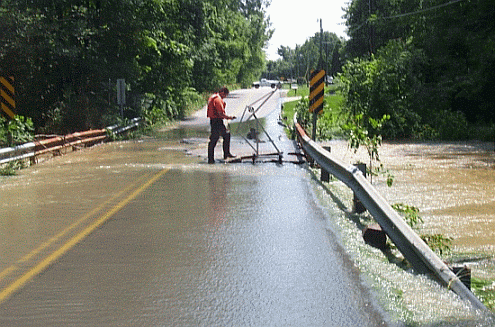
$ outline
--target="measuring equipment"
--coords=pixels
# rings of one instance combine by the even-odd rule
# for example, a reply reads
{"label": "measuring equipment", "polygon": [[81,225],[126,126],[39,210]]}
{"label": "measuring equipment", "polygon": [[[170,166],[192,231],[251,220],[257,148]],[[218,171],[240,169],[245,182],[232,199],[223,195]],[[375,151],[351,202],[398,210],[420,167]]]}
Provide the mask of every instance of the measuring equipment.
{"label": "measuring equipment", "polygon": [[[237,127],[236,134],[239,134],[239,129],[242,123],[246,123],[252,121],[256,122],[255,123],[254,127],[251,128],[249,133],[245,136],[241,135],[247,143],[254,151],[253,155],[246,158],[252,158],[253,163],[260,157],[267,157],[278,156],[278,162],[282,164],[282,152],[278,148],[273,140],[265,129],[260,122],[256,114],[267,101],[278,91],[278,87],[274,89],[274,90],[258,99],[256,101],[245,107],[244,111],[240,119],[239,124]],[[261,154],[259,148],[260,139],[259,141],[260,130],[268,137],[270,142],[276,151],[273,153],[269,153]],[[261,101],[262,101],[256,109],[254,105]]]}

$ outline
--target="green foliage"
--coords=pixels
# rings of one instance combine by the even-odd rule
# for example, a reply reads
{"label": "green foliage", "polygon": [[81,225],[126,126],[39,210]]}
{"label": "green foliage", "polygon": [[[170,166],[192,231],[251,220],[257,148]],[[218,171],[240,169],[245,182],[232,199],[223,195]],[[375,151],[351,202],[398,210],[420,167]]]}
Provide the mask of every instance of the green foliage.
{"label": "green foliage", "polygon": [[311,130],[312,124],[312,115],[309,111],[309,98],[307,97],[302,97],[296,104],[294,110],[297,116],[297,119],[300,125],[307,130]]}
{"label": "green foliage", "polygon": [[0,117],[0,146],[13,146],[18,145],[32,141],[34,136],[34,129],[32,120],[30,118],[26,118],[22,116],[16,115],[13,120],[6,121],[4,117]]}
{"label": "green foliage", "polygon": [[22,169],[26,167],[26,164],[22,161],[12,161],[0,166],[0,175],[3,176],[12,176],[16,175],[16,171]]}
{"label": "green foliage", "polygon": [[382,135],[387,138],[411,137],[419,130],[421,119],[414,101],[417,97],[417,87],[419,83],[415,75],[420,65],[417,61],[422,57],[421,52],[411,49],[411,42],[391,41],[370,59],[357,59],[345,65],[341,74],[342,90],[345,99],[344,106],[351,115],[363,114],[376,120],[386,115],[390,118],[383,126]]}
{"label": "green foliage", "polygon": [[386,169],[384,165],[380,163],[378,166],[373,167],[369,170],[369,174],[372,176],[378,176],[382,175],[386,176],[386,183],[388,187],[392,187],[395,177],[391,172],[390,170]]}
{"label": "green foliage", "polygon": [[[296,103],[294,110],[297,114],[297,119],[300,125],[308,132],[312,131],[313,127],[313,113],[309,112],[309,97],[304,97]],[[316,137],[321,140],[327,140],[332,138],[332,128],[334,124],[331,114],[325,114],[331,111],[328,106],[324,101],[324,105],[323,114],[327,117],[324,119],[318,119],[317,122]],[[319,117],[323,117],[321,113]]]}
{"label": "green foliage", "polygon": [[339,38],[335,33],[323,32],[322,64],[319,66],[320,50],[320,39],[321,33],[319,32],[307,40],[303,45],[298,45],[293,49],[287,46],[281,45],[278,49],[278,53],[281,59],[269,62],[266,69],[263,73],[263,76],[268,78],[291,79],[297,80],[299,84],[309,82],[309,75],[311,71],[320,68],[325,69],[328,75],[335,76],[341,71],[342,61],[340,50],[344,40]]}
{"label": "green foliage", "polygon": [[419,236],[422,238],[421,239],[433,250],[437,252],[441,255],[442,255],[447,252],[450,252],[453,238],[444,236],[443,234],[423,234]]}
{"label": "green foliage", "polygon": [[423,219],[419,216],[419,209],[416,207],[401,203],[397,203],[392,205],[392,208],[396,210],[397,212],[401,213],[404,219],[412,228],[416,228],[418,225],[424,223]]}
{"label": "green foliage", "polygon": [[197,93],[195,89],[193,88],[185,88],[182,92],[181,98],[182,100],[182,105],[185,109],[184,110],[184,115],[188,116],[187,115],[203,107],[205,103],[205,101],[204,97]]}
{"label": "green foliage", "polygon": [[224,85],[239,83],[246,87],[250,85],[263,70],[265,63],[264,55],[262,50],[271,35],[268,29],[268,23],[262,7],[266,2],[253,0],[241,2],[241,1],[230,0],[226,1],[231,10],[225,10],[224,4],[217,1],[204,1],[203,11],[204,28],[202,32],[204,38],[197,48],[193,49],[191,54],[194,62],[193,71],[194,81],[193,86],[200,92],[215,90]]}
{"label": "green foliage", "polygon": [[483,280],[475,277],[471,277],[471,287],[474,293],[485,305],[485,306],[495,312],[495,281],[491,280]]}
{"label": "green foliage", "polygon": [[151,94],[148,94],[147,97],[151,103],[143,109],[142,116],[144,120],[145,125],[152,127],[158,125],[164,124],[165,122],[170,121],[164,109],[164,105],[161,101]]}
{"label": "green foliage", "polygon": [[[490,126],[495,120],[493,88],[495,81],[495,62],[493,55],[495,48],[495,14],[491,0],[453,1],[448,3],[440,0],[422,1],[356,0],[349,3],[345,15],[349,38],[345,45],[344,55],[352,60],[344,70],[348,90],[356,94],[345,92],[350,113],[358,102],[362,108],[366,103],[366,111],[377,111],[375,118],[386,112],[392,117],[384,131],[384,137],[401,138],[406,137],[423,138],[464,139],[474,135],[466,135],[466,125],[476,123]],[[456,124],[449,125],[452,118]],[[354,78],[348,74],[357,74]]]}
{"label": "green foliage", "polygon": [[368,169],[372,177],[373,176],[382,173],[387,174],[387,185],[391,186],[393,182],[393,176],[388,172],[390,171],[384,169],[382,163],[376,167],[376,163],[380,162],[380,159],[378,150],[382,143],[382,138],[381,133],[384,123],[390,119],[390,115],[385,115],[379,120],[369,117],[365,118],[364,114],[358,114],[349,117],[348,121],[341,126],[348,140],[350,148],[356,152],[362,145],[366,148],[369,159],[369,165]]}
{"label": "green foliage", "polygon": [[[316,135],[317,139],[322,140],[329,140],[336,136],[341,134],[340,124],[343,118],[341,114],[340,105],[341,107],[342,98],[340,93],[330,92],[326,88],[323,109],[318,116]],[[302,95],[301,100],[295,102],[294,110],[292,111],[297,113],[298,120],[301,125],[307,131],[312,131],[313,119],[313,114],[309,112],[309,98],[306,96],[309,92],[309,88],[303,87],[297,91],[297,95]],[[293,112],[290,117],[286,117],[292,122]],[[284,104],[284,112],[285,110],[285,106],[288,104]]]}
{"label": "green foliage", "polygon": [[8,144],[7,139],[7,129],[5,125],[6,121],[6,119],[2,116],[0,116],[0,146],[5,146]]}
{"label": "green foliage", "polygon": [[380,161],[378,150],[382,143],[381,129],[382,129],[384,123],[390,119],[391,116],[385,115],[379,120],[369,117],[365,118],[363,114],[357,114],[349,118],[348,122],[343,125],[342,128],[346,132],[350,147],[356,151],[358,150],[360,146],[364,146],[367,150],[370,161]]}
{"label": "green foliage", "polygon": [[432,121],[436,128],[439,137],[444,140],[462,140],[470,138],[468,122],[464,114],[459,111],[455,112],[444,110],[432,115]]}
{"label": "green foliage", "polygon": [[76,1],[58,0],[50,1],[6,1],[0,2],[0,41],[2,48],[0,55],[0,74],[6,73],[15,78],[17,113],[32,118],[38,131],[63,133],[90,128],[102,127],[108,120],[120,117],[120,109],[116,102],[116,80],[123,78],[127,83],[125,117],[133,117],[141,115],[144,94],[152,94],[155,106],[163,110],[169,120],[185,117],[191,105],[189,101],[192,92],[212,91],[223,85],[237,83],[250,84],[255,76],[260,74],[264,66],[263,48],[271,34],[264,8],[268,2],[264,0],[208,0]]}

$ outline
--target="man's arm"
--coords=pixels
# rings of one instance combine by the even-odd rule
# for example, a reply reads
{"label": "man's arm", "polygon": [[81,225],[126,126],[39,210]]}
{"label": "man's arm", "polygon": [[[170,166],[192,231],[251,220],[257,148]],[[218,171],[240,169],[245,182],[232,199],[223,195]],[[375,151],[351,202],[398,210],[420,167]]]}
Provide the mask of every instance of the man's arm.
{"label": "man's arm", "polygon": [[221,98],[217,98],[215,99],[214,100],[214,107],[218,117],[222,119],[226,119],[231,120],[237,118],[234,116],[230,116],[226,115],[224,107],[224,103],[222,99]]}

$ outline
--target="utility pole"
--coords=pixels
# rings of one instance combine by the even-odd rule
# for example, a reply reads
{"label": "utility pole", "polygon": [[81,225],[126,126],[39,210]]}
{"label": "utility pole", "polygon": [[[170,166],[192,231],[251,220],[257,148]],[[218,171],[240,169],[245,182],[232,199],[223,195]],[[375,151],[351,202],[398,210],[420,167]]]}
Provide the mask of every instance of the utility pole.
{"label": "utility pole", "polygon": [[374,5],[373,0],[369,0],[369,18],[370,16],[369,25],[369,41],[370,53],[370,57],[374,52],[374,46],[375,48],[374,42],[375,44],[374,28],[373,23],[374,25],[374,19],[371,19],[374,12]]}
{"label": "utility pole", "polygon": [[311,74],[311,78],[310,97],[310,110],[313,114],[313,124],[312,128],[313,140],[316,140],[317,124],[318,114],[323,108],[324,86],[324,81],[326,77],[326,73],[323,69],[323,36],[322,19],[320,19],[320,56],[317,70]]}
{"label": "utility pole", "polygon": [[322,23],[322,19],[319,19],[320,23],[320,53],[319,58],[318,69],[320,69],[320,70],[324,68],[323,61],[323,32]]}

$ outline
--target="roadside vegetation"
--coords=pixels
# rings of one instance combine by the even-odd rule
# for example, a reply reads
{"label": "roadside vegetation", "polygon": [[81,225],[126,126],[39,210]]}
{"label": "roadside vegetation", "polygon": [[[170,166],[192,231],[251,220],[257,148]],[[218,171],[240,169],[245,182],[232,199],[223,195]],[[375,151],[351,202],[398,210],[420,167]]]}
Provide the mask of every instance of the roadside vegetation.
{"label": "roadside vegetation", "polygon": [[[82,1],[76,0],[26,1],[0,0],[0,76],[12,76],[15,81],[16,119],[9,121],[0,116],[0,147],[12,146],[31,141],[36,133],[62,134],[107,126],[141,116],[149,129],[183,118],[204,104],[209,94],[224,85],[232,89],[248,87],[261,77],[298,83],[298,91],[291,90],[288,96],[302,96],[302,100],[284,104],[284,114],[289,126],[296,111],[300,122],[308,130],[312,130],[312,118],[308,110],[308,77],[312,69],[324,68],[336,83],[327,87],[324,108],[317,122],[317,138],[321,140],[342,137],[348,139],[352,149],[365,146],[377,173],[386,171],[379,163],[378,149],[383,139],[448,140],[474,139],[495,142],[495,57],[495,14],[491,0],[452,1],[432,0],[393,1],[355,0],[349,2],[345,15],[349,38],[345,40],[330,32],[317,33],[295,49],[281,44],[278,50],[281,59],[267,62],[263,50],[273,33],[265,10],[270,0],[198,0]],[[122,114],[116,98],[116,79],[126,79],[126,102]],[[2,168],[0,174],[10,174],[18,167],[12,164]]]}
{"label": "roadside vegetation", "polygon": [[471,286],[474,292],[478,297],[485,305],[488,308],[495,312],[495,280],[486,280],[478,278],[471,278]]}
{"label": "roadside vegetation", "polygon": [[378,121],[385,115],[390,117],[384,124],[381,132],[383,139],[447,140],[464,140],[473,139],[493,142],[495,138],[495,98],[492,90],[495,83],[495,62],[493,55],[495,48],[495,18],[490,0],[458,1],[445,2],[440,0],[399,2],[389,0],[381,1],[353,0],[345,9],[349,40],[340,39],[334,34],[326,32],[316,33],[303,44],[292,47],[280,46],[278,50],[281,59],[268,63],[266,75],[307,83],[311,70],[323,68],[336,79],[340,80],[343,99],[342,109],[351,121],[358,115],[363,115],[363,127],[372,129],[372,119]]}
{"label": "roadside vegetation", "polygon": [[[317,123],[317,131],[318,139],[323,140],[327,140],[336,137],[344,137],[341,126],[345,120],[341,107],[343,98],[336,85],[330,85],[325,87],[325,94],[324,109],[319,116]],[[284,103],[282,115],[289,128],[288,132],[291,137],[294,135],[292,129],[294,113],[297,113],[298,120],[308,131],[312,129],[312,114],[308,112],[309,102],[309,87],[305,85],[300,85],[297,90],[289,90],[287,97],[302,97],[302,99]]]}
{"label": "roadside vegetation", "polygon": [[[222,86],[248,86],[260,76],[266,64],[263,48],[271,35],[265,9],[267,0],[199,0],[81,1],[77,0],[29,1],[0,0],[0,42],[2,46],[0,53],[0,76],[12,76],[15,82],[16,114],[31,118],[36,133],[64,134],[112,125],[124,118],[144,117],[146,121],[154,124],[183,118],[193,109],[205,93],[215,91]],[[116,97],[116,79],[124,79],[126,84],[126,101],[122,116]]]}
{"label": "roadside vegetation", "polygon": [[30,118],[26,118],[22,116],[16,116],[13,120],[8,120],[1,116],[0,117],[0,148],[5,147],[9,147],[32,141],[34,136],[34,128],[32,120]]}

